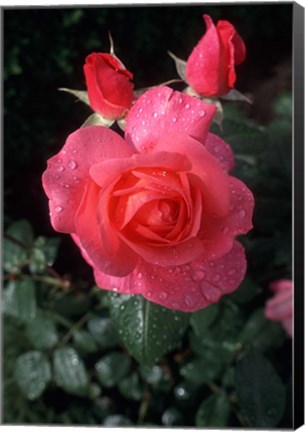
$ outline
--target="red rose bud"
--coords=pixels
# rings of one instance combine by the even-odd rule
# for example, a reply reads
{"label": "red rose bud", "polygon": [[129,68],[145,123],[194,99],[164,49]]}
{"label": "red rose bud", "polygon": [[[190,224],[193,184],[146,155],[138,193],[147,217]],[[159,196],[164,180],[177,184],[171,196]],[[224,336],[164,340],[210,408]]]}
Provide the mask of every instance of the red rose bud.
{"label": "red rose bud", "polygon": [[218,21],[216,27],[209,15],[203,15],[208,30],[193,50],[187,61],[186,68],[186,76],[188,84],[196,90],[196,92],[203,96],[214,96],[223,95],[229,92],[234,86],[236,79],[235,66],[243,62],[246,56],[246,48],[242,39],[236,31],[233,25],[226,21]]}
{"label": "red rose bud", "polygon": [[133,78],[133,74],[123,67],[117,58],[110,54],[106,53],[93,53],[87,56],[84,71],[88,92],[88,96],[90,104],[93,110],[103,116],[110,119],[114,119],[122,117],[128,111],[133,99],[133,84],[130,80]]}

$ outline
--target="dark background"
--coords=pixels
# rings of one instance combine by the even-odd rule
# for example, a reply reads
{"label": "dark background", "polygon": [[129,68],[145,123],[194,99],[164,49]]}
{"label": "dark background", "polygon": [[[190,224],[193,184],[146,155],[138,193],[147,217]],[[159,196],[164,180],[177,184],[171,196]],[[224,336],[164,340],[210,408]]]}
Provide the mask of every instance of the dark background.
{"label": "dark background", "polygon": [[256,103],[248,114],[262,124],[270,119],[268,108],[276,95],[290,86],[292,34],[292,4],[249,5],[179,6],[100,7],[84,8],[44,8],[6,9],[3,13],[4,35],[4,156],[5,222],[23,217],[30,219],[38,233],[52,234],[48,216],[47,201],[41,188],[41,175],[46,165],[46,159],[57,152],[64,142],[68,134],[79,127],[90,113],[90,109],[81,103],[76,103],[72,96],[56,91],[61,86],[77,89],[85,89],[83,67],[85,56],[94,51],[109,52],[108,30],[112,32],[116,53],[130,71],[134,72],[135,88],[150,86],[177,77],[173,61],[167,54],[168,49],[185,60],[206,29],[202,18],[203,13],[209,14],[215,22],[219,19],[226,19],[234,24],[247,45],[247,60],[237,68],[237,88],[255,97]]}

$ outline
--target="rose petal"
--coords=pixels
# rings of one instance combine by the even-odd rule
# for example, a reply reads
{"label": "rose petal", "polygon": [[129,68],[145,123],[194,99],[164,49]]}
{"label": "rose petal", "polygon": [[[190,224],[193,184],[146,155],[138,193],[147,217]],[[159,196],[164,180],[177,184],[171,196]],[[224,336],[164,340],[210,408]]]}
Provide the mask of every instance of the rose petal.
{"label": "rose petal", "polygon": [[233,169],[235,164],[234,161],[234,154],[230,146],[226,142],[216,135],[212,133],[208,133],[207,140],[206,138],[205,145],[206,149],[208,150],[210,154],[217,158],[220,164],[225,172],[229,172]]}
{"label": "rose petal", "polygon": [[178,266],[174,266],[166,268],[146,263],[142,260],[130,275],[122,278],[114,277],[105,274],[95,269],[94,273],[97,285],[102,288],[128,294],[141,294],[148,300],[155,302],[171,309],[187,312],[194,312],[218,301],[222,295],[228,294],[236,289],[244,278],[246,267],[244,248],[236,241],[231,251],[221,259],[216,261],[204,261],[199,258],[186,265]]}
{"label": "rose petal", "polygon": [[289,279],[279,279],[281,280],[277,280],[271,283],[270,284],[270,289],[275,292],[288,291],[293,291],[293,281]]}
{"label": "rose petal", "polygon": [[283,291],[278,293],[266,302],[265,314],[267,318],[272,320],[281,321],[291,317],[292,315],[292,296],[291,291]]}
{"label": "rose petal", "polygon": [[163,168],[175,171],[185,170],[190,168],[190,164],[185,156],[182,154],[171,152],[165,150],[161,152],[155,152],[147,154],[135,154],[126,158],[116,159],[110,159],[94,165],[90,168],[90,174],[94,181],[102,187],[109,178],[120,173],[123,173],[134,168],[143,168],[147,167],[152,168],[156,167],[159,170]]}
{"label": "rose petal", "polygon": [[98,218],[97,215],[98,203],[100,188],[91,181],[88,186],[76,215],[76,234],[82,247],[86,252],[89,258],[97,268],[104,272],[119,276],[125,275],[133,270],[137,262],[138,258],[126,244],[121,242],[112,228],[110,223],[107,224],[107,238],[100,233],[103,233],[97,223]]}
{"label": "rose petal", "polygon": [[75,232],[75,225],[74,220],[76,212],[79,206],[87,184],[90,179],[89,170],[91,166],[101,162],[110,158],[122,158],[130,156],[134,153],[127,143],[117,134],[110,129],[99,126],[92,126],[80,129],[70,135],[61,151],[55,156],[48,160],[48,166],[42,177],[43,187],[49,199],[51,222],[54,229],[60,232],[71,233]]}
{"label": "rose petal", "polygon": [[217,216],[224,216],[228,213],[229,207],[229,189],[227,177],[221,168],[218,162],[201,143],[183,133],[171,132],[161,138],[155,145],[155,152],[162,151],[170,147],[172,151],[186,155],[192,166],[190,172],[193,175],[192,180],[197,182],[202,191],[203,199],[203,211],[205,213]]}
{"label": "rose petal", "polygon": [[182,93],[174,91],[167,87],[157,87],[144,93],[136,102],[130,110],[126,118],[125,137],[127,142],[134,145],[139,152],[152,151],[157,141],[166,134],[173,131],[186,134],[204,143],[213,117],[216,111],[216,107],[211,104],[207,104],[198,99]]}

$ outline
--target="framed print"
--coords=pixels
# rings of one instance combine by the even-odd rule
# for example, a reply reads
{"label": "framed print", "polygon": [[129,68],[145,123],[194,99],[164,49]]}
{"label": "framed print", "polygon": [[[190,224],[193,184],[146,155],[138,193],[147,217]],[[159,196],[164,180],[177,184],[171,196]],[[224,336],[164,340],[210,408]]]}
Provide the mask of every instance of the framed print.
{"label": "framed print", "polygon": [[304,424],[304,121],[304,9],[296,3],[247,3],[157,4],[3,8],[3,190],[2,294],[3,388],[2,421],[4,425],[79,426],[146,428],[291,429]]}

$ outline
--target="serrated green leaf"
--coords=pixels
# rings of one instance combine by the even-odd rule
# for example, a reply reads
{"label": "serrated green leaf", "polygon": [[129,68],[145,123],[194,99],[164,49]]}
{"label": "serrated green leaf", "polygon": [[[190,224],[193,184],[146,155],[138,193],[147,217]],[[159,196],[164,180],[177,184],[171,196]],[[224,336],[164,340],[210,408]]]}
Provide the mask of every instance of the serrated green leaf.
{"label": "serrated green leaf", "polygon": [[227,422],[230,414],[230,403],[226,394],[224,391],[220,391],[219,393],[213,394],[204,400],[201,404],[196,414],[196,422],[195,420],[196,427],[201,427],[199,428],[208,427],[219,428],[227,426]]}
{"label": "serrated green leaf", "polygon": [[93,353],[97,351],[98,350],[98,346],[95,340],[91,334],[88,331],[84,330],[78,330],[80,331],[76,331],[73,335],[73,339],[75,347],[80,350],[89,353]]}
{"label": "serrated green leaf", "polygon": [[191,315],[190,322],[191,326],[196,334],[198,335],[202,335],[202,332],[213,322],[217,315],[219,311],[219,305],[220,304],[217,303],[210,305],[205,308],[200,310],[196,312]]}
{"label": "serrated green leaf", "polygon": [[285,388],[280,378],[269,361],[261,354],[257,351],[252,350],[246,353],[236,364],[236,391],[238,402],[243,414],[248,420],[250,426],[264,429],[276,427],[279,423],[283,415],[285,408],[285,403],[286,399]]}
{"label": "serrated green leaf", "polygon": [[25,220],[21,220],[14,223],[5,231],[8,237],[3,239],[3,266],[4,270],[10,273],[19,273],[19,267],[27,262],[29,257],[29,253],[28,249],[31,245],[33,240],[33,231],[31,225]]}
{"label": "serrated green leaf", "polygon": [[264,310],[261,308],[254,311],[245,325],[238,339],[243,346],[249,346],[258,350],[264,352],[271,348],[277,348],[281,346],[285,339],[285,335],[283,330],[280,324],[266,319],[264,315]]}
{"label": "serrated green leaf", "polygon": [[118,352],[111,352],[100,359],[95,365],[96,376],[101,384],[106,387],[113,387],[119,383],[124,376],[128,373],[130,366],[131,362],[129,357],[122,353]]}
{"label": "serrated green leaf", "polygon": [[135,372],[123,378],[119,383],[118,387],[121,394],[127,399],[135,400],[137,401],[142,400],[143,396],[144,390],[143,382],[140,381],[138,374]]}
{"label": "serrated green leaf", "polygon": [[23,322],[27,322],[33,319],[36,315],[36,308],[35,283],[31,280],[16,280],[9,282],[3,293],[3,312],[8,315],[12,316],[17,319]]}
{"label": "serrated green leaf", "polygon": [[58,349],[54,351],[53,358],[53,364],[55,380],[58,386],[67,392],[67,393],[72,394],[79,396],[86,396],[88,393],[88,378],[86,370],[83,362],[74,348],[64,347]]}
{"label": "serrated green leaf", "polygon": [[130,353],[132,354],[139,363],[151,366],[162,358],[166,354],[178,346],[187,327],[189,319],[188,314],[171,310],[150,302],[139,296],[124,296],[113,293],[109,293],[111,301],[110,308],[110,312],[114,325]]}
{"label": "serrated green leaf", "polygon": [[118,345],[120,340],[117,332],[112,323],[111,319],[97,316],[90,319],[87,324],[88,329],[95,340],[101,348],[105,349],[112,348]]}
{"label": "serrated green leaf", "polygon": [[17,359],[15,367],[15,375],[16,381],[25,397],[30,400],[36,400],[43,393],[51,379],[51,370],[50,365],[44,354],[38,351],[31,351],[21,355]]}
{"label": "serrated green leaf", "polygon": [[26,325],[26,334],[32,344],[34,348],[43,350],[44,349],[50,349],[54,347],[58,341],[58,336],[56,328],[54,321],[49,318],[42,315],[38,315]]}

